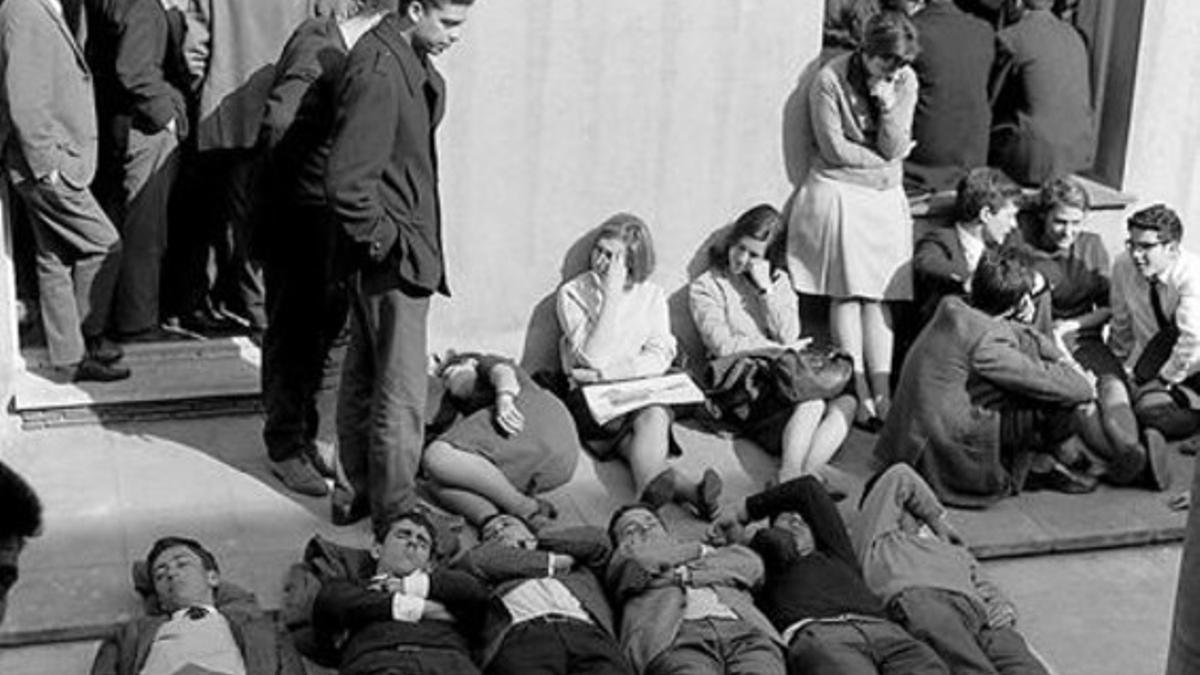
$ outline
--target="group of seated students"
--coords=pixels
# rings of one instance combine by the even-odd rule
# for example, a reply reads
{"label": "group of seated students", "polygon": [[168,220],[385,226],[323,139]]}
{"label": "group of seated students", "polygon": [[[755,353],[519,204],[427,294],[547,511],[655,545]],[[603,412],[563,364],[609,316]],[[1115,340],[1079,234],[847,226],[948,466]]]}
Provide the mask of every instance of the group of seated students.
{"label": "group of seated students", "polygon": [[[1047,673],[1016,628],[1016,609],[987,578],[947,521],[946,511],[913,468],[899,463],[869,480],[861,500],[842,515],[821,482],[810,476],[791,479],[749,497],[711,527],[704,541],[675,537],[655,509],[643,503],[626,504],[612,514],[607,533],[596,526],[537,530],[517,515],[495,514],[483,523],[478,544],[448,557],[439,556],[439,531],[422,512],[404,512],[377,529],[370,550],[342,547],[315,539],[306,552],[311,584],[291,584],[285,591],[282,628],[274,626],[245,590],[222,579],[216,558],[197,541],[177,536],[158,540],[135,572],[148,614],[117,628],[96,653],[92,675],[150,675],[181,672],[276,675],[305,672],[301,654],[344,675],[545,674],[732,673],[751,675],[827,673]],[[762,520],[751,536],[745,528]]]}

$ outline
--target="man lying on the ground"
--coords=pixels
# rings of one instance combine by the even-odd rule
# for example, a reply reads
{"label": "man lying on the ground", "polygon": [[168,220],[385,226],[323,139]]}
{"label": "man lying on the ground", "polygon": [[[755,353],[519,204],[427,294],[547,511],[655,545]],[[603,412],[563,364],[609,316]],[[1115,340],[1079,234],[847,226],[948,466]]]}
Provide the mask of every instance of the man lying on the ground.
{"label": "man lying on the ground", "polygon": [[712,548],[698,542],[682,542],[669,534],[663,521],[650,506],[635,503],[617,510],[610,521],[609,535],[616,548],[607,570],[606,584],[621,616],[621,645],[637,672],[649,675],[688,672],[740,675],[782,675],[785,671],[778,634],[754,603],[751,593],[763,581],[763,563],[753,551],[740,544]]}
{"label": "man lying on the ground", "polygon": [[324,583],[313,604],[313,628],[317,635],[332,644],[340,643],[340,675],[467,675],[479,672],[469,656],[468,636],[474,636],[488,599],[487,591],[473,576],[461,571],[431,568],[431,555],[436,543],[434,529],[426,516],[418,511],[399,514],[391,522],[377,529],[372,555],[377,559],[375,575],[366,580],[334,579]]}
{"label": "man lying on the ground", "polygon": [[602,529],[583,527],[534,534],[529,525],[516,515],[496,514],[481,524],[481,544],[467,552],[457,564],[490,587],[493,600],[489,604],[482,632],[482,666],[489,675],[521,675],[532,673],[567,675],[594,673],[598,675],[633,674],[614,636],[613,614],[597,577],[609,560],[611,548]]}
{"label": "man lying on the ground", "polygon": [[7,607],[7,594],[19,578],[18,560],[27,539],[37,535],[41,529],[41,502],[31,486],[18,474],[0,461],[0,623],[3,623]]}
{"label": "man lying on the ground", "polygon": [[788,672],[818,674],[946,675],[950,672],[930,647],[918,641],[886,617],[882,604],[863,580],[848,533],[833,501],[816,477],[806,476],[785,482],[746,499],[731,516],[724,517],[713,526],[714,541],[740,541],[746,538],[744,526],[758,519],[771,518],[771,526],[756,532],[749,546],[763,557],[767,577],[758,595],[758,604],[781,633],[787,647]]}
{"label": "man lying on the ground", "polygon": [[[194,539],[172,536],[156,540],[147,556],[144,570],[134,565],[135,586],[149,595],[147,605],[151,612],[120,627],[102,643],[92,666],[92,675],[174,675],[181,672],[227,675],[304,675],[304,666],[288,640],[280,639],[272,619],[262,611],[252,593],[221,580],[218,565],[213,555]],[[146,583],[153,584],[150,588],[141,588]],[[143,570],[148,579],[141,579]]]}
{"label": "man lying on the ground", "polygon": [[981,567],[946,520],[947,513],[923,479],[907,464],[897,463],[867,483],[853,540],[867,584],[885,605],[888,616],[933,648],[954,673],[1001,673],[1005,675],[1047,675],[1044,665],[1031,653],[1023,637],[1015,630],[1015,608],[983,574]]}

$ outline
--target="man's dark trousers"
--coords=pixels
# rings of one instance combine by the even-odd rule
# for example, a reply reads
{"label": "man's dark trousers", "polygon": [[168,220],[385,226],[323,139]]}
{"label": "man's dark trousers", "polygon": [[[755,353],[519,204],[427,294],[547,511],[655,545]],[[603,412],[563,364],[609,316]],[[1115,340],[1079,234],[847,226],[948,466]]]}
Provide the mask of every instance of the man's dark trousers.
{"label": "man's dark trousers", "polygon": [[431,294],[405,283],[380,290],[364,291],[356,273],[351,282],[351,323],[350,340],[344,360],[337,409],[339,456],[347,479],[357,499],[368,496],[373,521],[377,524],[387,523],[392,516],[416,507],[415,481],[423,447],[426,397],[428,384],[426,370],[426,326]]}
{"label": "man's dark trousers", "polygon": [[124,252],[113,301],[112,326],[118,334],[133,334],[151,329],[159,325],[159,299],[161,267],[167,243],[168,202],[178,169],[178,142],[174,134],[166,128],[149,134],[131,127],[121,158],[121,187],[107,210],[114,223],[120,228]]}
{"label": "man's dark trousers", "polygon": [[787,659],[789,672],[806,673],[813,675],[948,675],[950,672],[930,647],[916,640],[899,626],[889,621],[871,620],[847,620],[832,622],[813,622],[797,631],[788,648]]}
{"label": "man's dark trousers", "polygon": [[327,207],[306,205],[282,209],[281,222],[289,225],[289,241],[278,236],[264,252],[263,263],[268,321],[263,343],[261,375],[266,419],[263,434],[270,459],[277,462],[315,451],[315,442],[319,429],[317,398],[323,384],[326,364],[333,346],[345,326],[348,310],[346,283],[333,274],[334,221]]}
{"label": "man's dark trousers", "polygon": [[962,594],[938,588],[916,587],[899,592],[888,605],[889,614],[912,635],[930,645],[956,675],[1046,675],[1046,669],[1030,651],[1024,638],[1012,627],[992,628],[988,626],[985,610]]}
{"label": "man's dark trousers", "polygon": [[17,184],[15,190],[25,205],[34,239],[40,306],[51,364],[58,366],[73,365],[82,360],[86,352],[85,338],[100,338],[106,327],[121,258],[121,243],[117,232],[87,187],[71,186],[60,177],[55,183],[27,181]]}
{"label": "man's dark trousers", "polygon": [[485,669],[485,675],[632,675],[632,669],[612,637],[596,625],[574,619],[556,618],[537,618],[517,624],[510,629],[497,653]]}

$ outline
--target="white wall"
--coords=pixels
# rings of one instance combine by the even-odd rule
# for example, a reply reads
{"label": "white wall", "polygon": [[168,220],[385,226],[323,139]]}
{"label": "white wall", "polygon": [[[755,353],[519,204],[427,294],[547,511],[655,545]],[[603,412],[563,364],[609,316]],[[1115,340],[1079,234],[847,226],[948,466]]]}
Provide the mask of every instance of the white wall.
{"label": "white wall", "polygon": [[1184,244],[1193,251],[1200,251],[1200,4],[1194,0],[1146,0],[1135,84],[1125,176],[1124,189],[1137,195],[1142,203],[1163,201],[1177,209],[1185,222]]}
{"label": "white wall", "polygon": [[[800,73],[819,50],[821,3],[803,0],[484,0],[473,7],[462,41],[439,59],[448,81],[448,111],[439,136],[445,232],[452,298],[434,303],[431,315],[430,347],[488,348],[527,358],[536,365],[551,355],[553,307],[546,299],[560,282],[565,253],[610,214],[626,209],[647,219],[655,236],[659,261],[656,279],[671,292],[686,282],[686,266],[710,232],[759,200],[781,204],[790,193],[782,156],[782,111]],[[529,347],[524,344],[536,307]]]}

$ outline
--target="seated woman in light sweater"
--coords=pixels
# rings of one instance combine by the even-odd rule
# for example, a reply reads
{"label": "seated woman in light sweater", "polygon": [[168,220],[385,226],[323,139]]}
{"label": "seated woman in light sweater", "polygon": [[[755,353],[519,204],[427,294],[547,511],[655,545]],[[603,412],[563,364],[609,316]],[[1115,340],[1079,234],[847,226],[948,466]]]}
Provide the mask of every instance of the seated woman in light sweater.
{"label": "seated woman in light sweater", "polygon": [[718,513],[722,481],[716,472],[708,468],[700,481],[689,480],[667,463],[670,452],[679,448],[671,440],[671,408],[655,404],[635,410],[602,425],[595,422],[582,399],[579,387],[588,383],[660,375],[667,371],[676,355],[676,341],[671,331],[665,291],[649,279],[654,267],[653,245],[647,226],[639,217],[621,212],[604,221],[592,243],[589,269],[566,283],[558,290],[557,313],[563,336],[560,348],[563,369],[570,379],[572,391],[567,400],[583,440],[600,461],[619,456],[629,462],[639,500],[655,508],[672,501],[690,504],[703,519],[712,520]]}
{"label": "seated woman in light sweater", "polygon": [[[785,271],[771,268],[768,253],[782,233],[782,218],[773,207],[763,204],[754,207],[740,216],[724,239],[711,250],[710,268],[694,280],[689,287],[689,300],[692,317],[711,357],[716,358],[766,347],[803,347],[809,340],[802,340],[797,298]],[[844,394],[829,400],[809,400],[750,421],[744,431],[767,451],[781,455],[780,482],[813,473],[826,464],[844,440],[856,408],[855,397]]]}

